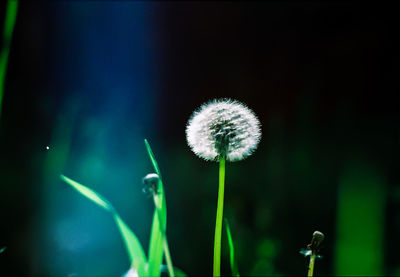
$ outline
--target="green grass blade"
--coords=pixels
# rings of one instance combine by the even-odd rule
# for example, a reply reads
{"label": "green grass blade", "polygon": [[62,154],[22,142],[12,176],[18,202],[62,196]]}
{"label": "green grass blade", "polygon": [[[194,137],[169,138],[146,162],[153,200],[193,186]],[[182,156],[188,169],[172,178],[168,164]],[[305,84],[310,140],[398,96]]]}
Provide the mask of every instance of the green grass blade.
{"label": "green grass blade", "polygon": [[145,254],[141,245],[135,234],[133,232],[121,218],[110,203],[98,193],[82,185],[63,175],[60,175],[61,179],[65,182],[70,185],[81,194],[94,202],[99,206],[110,212],[112,215],[120,232],[127,250],[130,262],[131,262],[131,267],[136,269],[139,276],[147,276],[146,268],[145,266],[147,261]]}
{"label": "green grass blade", "polygon": [[63,175],[60,175],[61,179],[65,182],[70,185],[76,190],[80,193],[88,198],[103,208],[109,211],[113,211],[114,210],[111,204],[99,194],[88,188],[82,185]]}
{"label": "green grass blade", "polygon": [[161,273],[161,267],[163,255],[163,234],[158,217],[157,209],[154,213],[152,228],[149,249],[149,260],[148,275],[158,277]]}
{"label": "green grass blade", "polygon": [[125,244],[131,263],[131,268],[135,268],[137,271],[139,276],[148,276],[145,266],[147,262],[145,254],[143,249],[138,239],[131,229],[127,225],[120,217],[115,211],[113,214],[114,221],[115,220],[120,232]]}
{"label": "green grass blade", "polygon": [[1,118],[1,113],[3,94],[6,72],[12,36],[16,19],[18,7],[18,0],[8,0],[5,15],[5,19],[3,37],[3,46],[0,52],[0,116]]}
{"label": "green grass blade", "polygon": [[234,276],[239,277],[238,267],[235,260],[235,255],[234,246],[233,242],[229,225],[228,220],[225,218],[224,220],[225,224],[228,241],[230,253],[230,265],[233,277]]}
{"label": "green grass blade", "polygon": [[159,169],[158,164],[155,158],[151,148],[146,138],[144,141],[144,142],[151,161],[156,172],[160,178],[161,180],[161,174]]}
{"label": "green grass blade", "polygon": [[149,156],[155,171],[159,177],[158,194],[154,195],[155,212],[154,212],[152,229],[151,234],[149,250],[149,267],[148,271],[150,276],[160,276],[161,273],[160,268],[161,270],[162,259],[164,251],[167,252],[164,254],[168,255],[167,260],[168,268],[170,276],[174,276],[172,262],[169,255],[169,251],[166,236],[166,224],[167,216],[166,203],[163,184],[160,171],[156,160],[152,150],[147,140],[145,138],[144,142]]}
{"label": "green grass blade", "polygon": [[166,203],[163,184],[160,170],[159,169],[158,164],[156,160],[152,150],[147,140],[146,139],[144,140],[147,151],[155,171],[159,177],[159,183],[158,192],[159,192],[156,198],[155,199],[155,204],[159,211],[161,222],[161,226],[164,231],[166,231],[166,223],[167,219],[166,215],[167,215]]}

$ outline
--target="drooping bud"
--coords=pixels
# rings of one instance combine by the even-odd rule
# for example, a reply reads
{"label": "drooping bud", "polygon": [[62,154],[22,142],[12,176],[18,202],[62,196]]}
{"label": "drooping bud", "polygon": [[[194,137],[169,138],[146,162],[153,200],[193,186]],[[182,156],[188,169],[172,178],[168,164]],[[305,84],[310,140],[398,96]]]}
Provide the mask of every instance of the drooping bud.
{"label": "drooping bud", "polygon": [[317,253],[319,249],[320,244],[321,244],[324,239],[324,235],[323,233],[319,231],[315,231],[313,234],[311,242],[307,247],[309,249],[314,253]]}
{"label": "drooping bud", "polygon": [[147,194],[158,194],[159,178],[159,176],[158,175],[154,173],[149,173],[151,174],[147,174],[143,179],[144,188],[143,186],[143,192]]}

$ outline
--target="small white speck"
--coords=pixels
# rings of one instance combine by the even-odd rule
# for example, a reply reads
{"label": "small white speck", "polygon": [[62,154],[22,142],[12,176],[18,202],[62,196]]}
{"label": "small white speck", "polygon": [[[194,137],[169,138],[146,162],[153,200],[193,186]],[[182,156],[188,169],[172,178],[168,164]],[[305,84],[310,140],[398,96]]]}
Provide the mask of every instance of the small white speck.
{"label": "small white speck", "polygon": [[46,150],[49,150],[49,146],[46,146]]}

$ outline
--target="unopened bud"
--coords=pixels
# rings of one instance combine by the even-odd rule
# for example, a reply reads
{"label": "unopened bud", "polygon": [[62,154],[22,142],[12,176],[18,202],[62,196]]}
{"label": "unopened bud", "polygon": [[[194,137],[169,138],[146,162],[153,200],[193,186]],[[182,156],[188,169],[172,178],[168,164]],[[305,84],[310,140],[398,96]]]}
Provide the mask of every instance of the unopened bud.
{"label": "unopened bud", "polygon": [[149,173],[151,174],[147,174],[143,179],[144,189],[143,187],[143,192],[150,195],[154,194],[153,195],[158,193],[158,187],[159,177],[158,175],[154,173]]}
{"label": "unopened bud", "polygon": [[313,234],[313,239],[318,242],[319,245],[324,239],[324,235],[323,233],[319,231],[315,231]]}
{"label": "unopened bud", "polygon": [[159,177],[158,175],[154,173],[149,173],[151,174],[147,174],[143,179],[144,186],[145,185],[157,185],[158,183]]}
{"label": "unopened bud", "polygon": [[324,235],[323,233],[319,231],[315,231],[313,234],[311,242],[308,246],[307,248],[311,250],[313,252],[318,252],[319,248],[319,247],[321,243],[324,239]]}

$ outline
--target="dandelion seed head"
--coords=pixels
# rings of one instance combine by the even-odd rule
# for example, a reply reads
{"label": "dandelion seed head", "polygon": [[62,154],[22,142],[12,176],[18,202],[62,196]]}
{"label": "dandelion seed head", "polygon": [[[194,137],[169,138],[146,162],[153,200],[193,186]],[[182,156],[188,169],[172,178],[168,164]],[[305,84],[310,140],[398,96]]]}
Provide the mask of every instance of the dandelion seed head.
{"label": "dandelion seed head", "polygon": [[235,100],[225,99],[218,99],[202,105],[198,110],[194,112],[188,122],[186,130],[186,135],[188,143],[194,153],[205,160],[217,161],[221,156],[232,162],[244,159],[252,154],[257,147],[261,137],[260,123],[255,114],[247,107],[243,104]]}

